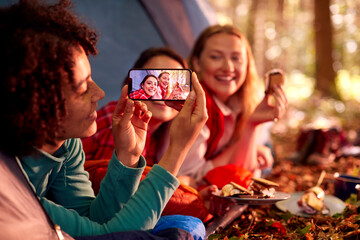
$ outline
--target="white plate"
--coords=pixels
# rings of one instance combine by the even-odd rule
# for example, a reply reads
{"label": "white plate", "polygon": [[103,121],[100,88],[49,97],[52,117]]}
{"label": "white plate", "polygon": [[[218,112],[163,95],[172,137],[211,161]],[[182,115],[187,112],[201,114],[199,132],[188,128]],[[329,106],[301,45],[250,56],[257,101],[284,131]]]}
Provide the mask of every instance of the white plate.
{"label": "white plate", "polygon": [[213,195],[220,198],[230,200],[228,201],[234,202],[239,204],[258,205],[262,205],[273,204],[279,201],[290,198],[291,195],[283,192],[275,192],[273,198],[255,198],[235,197],[229,196],[227,197],[219,195],[219,193],[213,193]]}
{"label": "white plate", "polygon": [[[311,217],[312,215],[306,213],[301,210],[297,203],[300,199],[304,192],[294,192],[296,193],[292,193],[290,198],[286,200],[280,201],[275,203],[276,207],[285,212],[285,211],[289,211],[291,214],[304,217]],[[340,199],[334,196],[330,195],[325,195],[324,201],[325,207],[326,205],[329,210],[329,215],[333,215],[337,213],[341,213],[344,209],[345,207],[345,203]]]}

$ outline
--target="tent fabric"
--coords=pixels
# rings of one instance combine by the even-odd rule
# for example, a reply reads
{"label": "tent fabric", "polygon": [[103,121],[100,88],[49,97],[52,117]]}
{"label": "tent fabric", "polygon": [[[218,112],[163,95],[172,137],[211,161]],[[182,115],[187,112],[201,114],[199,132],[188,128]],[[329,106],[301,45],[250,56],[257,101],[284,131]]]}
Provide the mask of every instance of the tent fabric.
{"label": "tent fabric", "polygon": [[[98,44],[99,54],[94,58],[90,57],[90,61],[92,69],[92,76],[94,80],[105,92],[106,96],[98,104],[99,108],[111,101],[117,100],[120,96],[122,83],[127,75],[129,70],[142,51],[150,47],[154,47],[169,46],[175,49],[182,57],[187,58],[190,52],[194,40],[202,30],[211,24],[217,23],[217,19],[214,11],[211,7],[207,0],[92,0],[72,0],[74,9],[81,19],[98,30],[100,36]],[[0,0],[0,6],[7,6],[19,0]],[[46,0],[50,2],[54,2],[54,0]]]}
{"label": "tent fabric", "polygon": [[99,31],[100,36],[98,43],[99,54],[94,58],[90,58],[93,79],[105,92],[105,98],[100,100],[98,106],[99,108],[109,102],[119,99],[123,82],[129,70],[142,51],[150,47],[157,47],[166,45],[157,30],[146,11],[139,1],[130,0],[89,0],[85,1],[81,0],[72,0],[76,10],[89,24]]}
{"label": "tent fabric", "polygon": [[[210,25],[218,24],[219,22],[217,18],[216,13],[212,6],[209,4],[208,0],[182,0],[183,3],[186,10],[187,16],[190,22],[191,27],[194,38],[195,39],[197,38],[200,33],[204,30],[204,28]],[[189,53],[185,56],[188,57]]]}
{"label": "tent fabric", "polygon": [[190,22],[187,15],[186,10],[181,0],[154,0],[150,1],[146,0],[139,0],[147,11],[151,19],[154,23],[166,45],[172,46],[177,52],[182,53],[183,57],[188,53],[191,48],[194,38],[193,34],[191,30]]}
{"label": "tent fabric", "polygon": [[215,12],[211,11],[211,7],[206,0],[139,0],[135,1],[121,0],[106,0],[102,1],[92,0],[83,1],[79,0],[73,0],[80,15],[85,16],[89,23],[92,23],[95,28],[100,30],[100,37],[98,45],[99,50],[99,54],[96,58],[90,59],[94,79],[106,94],[105,98],[99,102],[99,108],[110,101],[117,100],[120,96],[122,83],[131,67],[142,51],[150,47],[170,46],[178,52],[182,57],[187,58],[189,54],[194,41],[200,32],[209,25],[217,22]]}

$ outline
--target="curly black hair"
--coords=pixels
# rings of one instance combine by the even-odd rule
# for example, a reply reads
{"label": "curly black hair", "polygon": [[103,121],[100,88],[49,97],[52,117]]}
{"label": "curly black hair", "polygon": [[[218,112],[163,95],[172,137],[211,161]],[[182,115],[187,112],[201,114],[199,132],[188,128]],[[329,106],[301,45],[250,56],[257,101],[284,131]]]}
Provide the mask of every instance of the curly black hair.
{"label": "curly black hair", "polygon": [[71,2],[67,0],[61,0],[53,5],[48,5],[36,0],[20,0],[20,2],[5,8],[0,8],[0,101],[3,105],[0,120],[0,131],[2,135],[0,139],[0,149],[8,154],[17,155],[22,155],[30,153],[34,147],[40,147],[47,143],[53,143],[59,132],[59,126],[67,113],[64,96],[61,90],[63,85],[73,83],[73,51],[81,46],[87,55],[96,55],[97,33],[85,24],[79,21],[78,17],[71,11]]}

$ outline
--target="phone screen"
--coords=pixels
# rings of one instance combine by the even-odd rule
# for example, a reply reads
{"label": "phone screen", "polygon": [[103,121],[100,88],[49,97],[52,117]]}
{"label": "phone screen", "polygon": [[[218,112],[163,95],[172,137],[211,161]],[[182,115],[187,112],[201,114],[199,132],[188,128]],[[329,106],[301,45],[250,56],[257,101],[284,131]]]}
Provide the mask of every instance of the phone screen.
{"label": "phone screen", "polygon": [[129,80],[128,95],[130,99],[135,100],[162,100],[160,101],[169,100],[185,100],[189,94],[191,90],[191,69],[130,69],[128,76]]}

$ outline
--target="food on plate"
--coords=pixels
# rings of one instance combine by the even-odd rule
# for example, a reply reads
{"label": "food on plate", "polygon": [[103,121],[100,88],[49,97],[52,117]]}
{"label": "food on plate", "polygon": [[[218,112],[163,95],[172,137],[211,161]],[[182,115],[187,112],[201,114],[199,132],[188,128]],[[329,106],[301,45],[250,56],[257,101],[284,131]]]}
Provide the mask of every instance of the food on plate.
{"label": "food on plate", "polygon": [[267,76],[265,80],[266,80],[266,92],[268,93],[272,93],[274,90],[275,86],[283,86],[285,81],[283,71],[279,69],[273,69],[266,74]]}
{"label": "food on plate", "polygon": [[276,193],[275,187],[277,187],[280,185],[277,183],[273,182],[266,179],[260,178],[252,178],[253,181],[250,184],[249,189],[253,191],[255,195],[258,195],[264,198],[270,198],[274,197],[275,191]]}
{"label": "food on plate", "polygon": [[324,203],[325,193],[323,189],[318,186],[316,186],[309,189],[303,194],[301,198],[298,202],[298,206],[306,213],[309,214],[313,214],[320,213],[323,211],[324,207]]}
{"label": "food on plate", "polygon": [[252,178],[252,182],[250,184],[248,188],[246,188],[240,185],[233,182],[229,182],[231,183],[225,185],[221,190],[221,195],[224,196],[235,196],[239,197],[256,198],[270,198],[274,197],[275,192],[275,188],[273,187],[277,187],[280,185],[276,183],[266,179],[258,178]]}
{"label": "food on plate", "polygon": [[244,195],[253,195],[253,192],[250,191],[244,187],[243,187],[240,185],[233,182],[229,182],[231,183],[225,185],[221,190],[221,195],[224,196]]}

